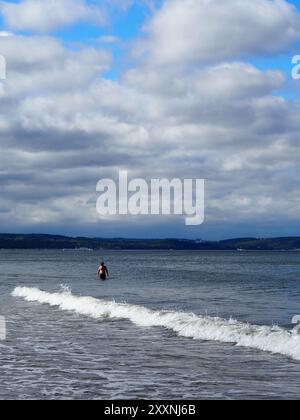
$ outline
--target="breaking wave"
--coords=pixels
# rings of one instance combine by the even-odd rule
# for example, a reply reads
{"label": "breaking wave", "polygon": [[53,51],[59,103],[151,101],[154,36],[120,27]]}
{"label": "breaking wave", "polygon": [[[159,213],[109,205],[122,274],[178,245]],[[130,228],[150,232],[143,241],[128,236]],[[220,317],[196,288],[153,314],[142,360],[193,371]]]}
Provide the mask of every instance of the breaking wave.
{"label": "breaking wave", "polygon": [[199,316],[192,313],[152,310],[144,307],[101,300],[91,297],[81,297],[73,295],[70,290],[66,289],[58,293],[48,293],[35,288],[17,287],[11,294],[15,297],[22,298],[29,302],[37,302],[57,307],[64,311],[70,311],[99,320],[110,319],[128,320],[140,327],[161,327],[175,332],[178,336],[206,341],[213,341],[233,344],[237,346],[250,348],[290,357],[296,360],[300,360],[300,336],[277,326],[261,326],[242,323],[233,319],[227,320],[219,318]]}

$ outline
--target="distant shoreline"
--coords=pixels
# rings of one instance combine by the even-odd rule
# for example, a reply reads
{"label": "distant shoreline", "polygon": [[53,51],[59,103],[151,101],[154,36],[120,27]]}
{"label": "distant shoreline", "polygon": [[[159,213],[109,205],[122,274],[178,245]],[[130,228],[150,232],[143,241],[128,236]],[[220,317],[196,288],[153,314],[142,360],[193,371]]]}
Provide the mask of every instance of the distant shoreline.
{"label": "distant shoreline", "polygon": [[240,238],[218,241],[193,240],[177,239],[149,239],[101,238],[72,237],[56,235],[34,234],[0,234],[0,249],[5,250],[66,250],[81,251],[108,250],[149,251],[153,250],[172,251],[237,251],[241,252],[252,251],[287,251],[300,252],[300,237],[262,238]]}

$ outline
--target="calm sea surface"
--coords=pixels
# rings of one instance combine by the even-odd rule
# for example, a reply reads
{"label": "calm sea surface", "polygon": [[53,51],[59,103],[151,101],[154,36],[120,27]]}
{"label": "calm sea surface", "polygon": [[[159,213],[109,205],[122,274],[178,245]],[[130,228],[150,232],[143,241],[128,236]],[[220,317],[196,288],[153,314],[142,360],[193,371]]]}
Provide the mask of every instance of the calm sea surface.
{"label": "calm sea surface", "polygon": [[[0,342],[0,399],[249,399],[253,398],[298,399],[300,394],[300,337],[290,333],[292,316],[300,313],[300,253],[210,252],[155,252],[103,251],[99,252],[53,251],[0,251],[0,316],[5,317],[7,325],[7,339]],[[95,272],[103,259],[111,271],[111,280],[105,283],[97,281]]]}

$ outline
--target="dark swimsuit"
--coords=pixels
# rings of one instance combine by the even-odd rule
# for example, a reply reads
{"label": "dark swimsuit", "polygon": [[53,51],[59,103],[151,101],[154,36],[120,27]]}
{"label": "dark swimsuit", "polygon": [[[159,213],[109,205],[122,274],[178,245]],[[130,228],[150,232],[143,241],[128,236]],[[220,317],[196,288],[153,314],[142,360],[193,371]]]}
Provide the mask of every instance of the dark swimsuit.
{"label": "dark swimsuit", "polygon": [[102,267],[100,274],[100,279],[103,280],[107,280],[107,271],[106,267]]}

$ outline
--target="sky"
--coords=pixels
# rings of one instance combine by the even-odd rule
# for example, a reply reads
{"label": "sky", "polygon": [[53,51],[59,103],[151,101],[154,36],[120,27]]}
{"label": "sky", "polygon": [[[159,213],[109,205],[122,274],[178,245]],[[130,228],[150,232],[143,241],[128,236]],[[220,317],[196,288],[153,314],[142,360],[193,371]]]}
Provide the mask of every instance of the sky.
{"label": "sky", "polygon": [[[21,0],[0,2],[0,55],[5,57],[7,64],[7,78],[0,83],[0,233],[46,233],[103,237],[221,239],[239,237],[300,236],[300,155],[299,150],[300,82],[292,78],[292,57],[300,53],[300,1],[270,0]],[[123,216],[101,217],[96,213],[97,183],[102,178],[117,178],[119,170],[128,170],[131,178],[206,179],[205,220],[202,226],[186,227],[182,216]]]}

